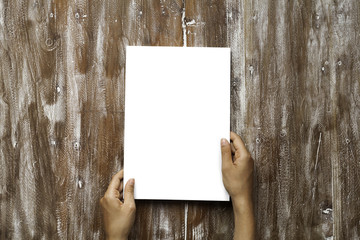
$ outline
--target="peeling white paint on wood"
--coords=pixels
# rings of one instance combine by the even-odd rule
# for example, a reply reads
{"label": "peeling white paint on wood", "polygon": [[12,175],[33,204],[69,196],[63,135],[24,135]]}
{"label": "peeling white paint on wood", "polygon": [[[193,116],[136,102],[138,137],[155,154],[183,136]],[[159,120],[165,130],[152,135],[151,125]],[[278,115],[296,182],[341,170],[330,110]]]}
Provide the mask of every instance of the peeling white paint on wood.
{"label": "peeling white paint on wood", "polygon": [[[242,0],[211,1],[163,0],[139,1],[36,1],[0,1],[0,162],[0,239],[100,239],[104,238],[98,201],[105,191],[111,176],[122,167],[123,153],[124,81],[125,52],[128,45],[146,45],[232,47],[231,110],[231,129],[242,135],[256,162],[255,191],[256,215],[258,239],[355,239],[359,237],[359,160],[359,87],[360,45],[357,28],[359,24],[359,1],[324,1],[314,2]],[[139,201],[137,205],[137,217],[130,239],[231,239],[233,230],[232,205],[202,202],[165,202]],[[187,66],[185,62],[179,69]]]}

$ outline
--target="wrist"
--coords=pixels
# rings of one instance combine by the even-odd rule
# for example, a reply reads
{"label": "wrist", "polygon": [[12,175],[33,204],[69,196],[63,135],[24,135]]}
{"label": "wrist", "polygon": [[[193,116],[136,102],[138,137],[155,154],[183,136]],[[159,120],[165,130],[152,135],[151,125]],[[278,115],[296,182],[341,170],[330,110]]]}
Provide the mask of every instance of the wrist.
{"label": "wrist", "polygon": [[116,237],[108,236],[107,235],[106,240],[128,240],[128,237]]}
{"label": "wrist", "polygon": [[248,212],[250,209],[252,212],[253,205],[251,196],[247,196],[249,197],[236,197],[232,198],[232,203],[235,215],[236,214],[240,214],[244,212]]}

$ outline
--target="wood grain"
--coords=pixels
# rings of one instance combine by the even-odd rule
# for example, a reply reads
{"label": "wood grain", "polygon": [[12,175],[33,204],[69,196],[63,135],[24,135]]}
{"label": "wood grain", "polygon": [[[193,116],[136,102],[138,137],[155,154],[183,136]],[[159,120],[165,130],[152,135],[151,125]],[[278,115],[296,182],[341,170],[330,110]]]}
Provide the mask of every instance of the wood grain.
{"label": "wood grain", "polygon": [[332,180],[333,188],[334,210],[333,214],[334,218],[334,235],[339,239],[360,239],[360,163],[359,159],[360,147],[359,142],[360,110],[359,106],[360,94],[360,42],[359,38],[360,34],[360,3],[357,1],[352,2],[344,1],[336,1],[330,8],[333,34],[331,36],[331,42],[332,46],[331,51],[332,66],[331,73],[331,88],[333,103],[333,122],[335,130],[334,135],[333,149],[334,149],[332,161],[333,165],[333,176]]}
{"label": "wood grain", "polygon": [[[230,47],[232,52],[231,97],[231,129],[242,136],[254,159],[256,168],[254,192],[257,239],[358,239],[360,235],[360,107],[360,3],[355,0],[290,1],[240,0],[160,0],[88,1],[0,0],[0,239],[104,239],[99,200],[104,193],[111,178],[123,165],[124,90],[125,49],[127,45]],[[234,226],[231,204],[214,202],[138,201],[136,220],[129,239],[231,239]],[[186,65],[179,67],[179,75]]]}
{"label": "wood grain", "polygon": [[[181,2],[162,3],[158,1],[84,1],[1,1],[1,66],[1,127],[1,239],[103,239],[101,215],[98,202],[105,191],[112,175],[122,167],[123,155],[124,83],[125,49],[127,45],[182,45],[181,14]],[[155,203],[139,203],[137,223],[141,230],[133,235],[142,238],[140,233],[152,218],[168,219],[172,212],[178,216],[183,215],[183,204]],[[181,218],[176,221],[169,221],[165,228],[155,223],[151,228],[155,236],[162,237],[176,232],[179,240],[183,238]]]}

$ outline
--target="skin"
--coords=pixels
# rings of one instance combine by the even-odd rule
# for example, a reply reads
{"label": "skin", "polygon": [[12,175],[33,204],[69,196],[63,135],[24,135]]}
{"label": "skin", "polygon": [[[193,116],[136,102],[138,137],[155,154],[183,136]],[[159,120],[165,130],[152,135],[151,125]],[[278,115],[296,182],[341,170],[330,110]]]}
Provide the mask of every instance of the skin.
{"label": "skin", "polygon": [[134,224],[135,218],[136,207],[134,197],[134,186],[135,182],[134,179],[129,179],[125,187],[124,196],[124,201],[121,201],[123,194],[123,169],[121,171],[114,175],[104,196],[101,198],[100,203],[102,209],[104,222],[104,227],[107,240],[123,240],[128,239],[132,225]]}
{"label": "skin", "polygon": [[223,183],[230,196],[231,196],[234,214],[235,229],[234,232],[234,240],[243,239],[241,240],[255,239],[255,225],[253,208],[252,197],[253,173],[254,163],[241,138],[232,131],[230,134],[231,145],[226,139],[221,139],[222,167]]}
{"label": "skin", "polygon": [[[253,209],[252,196],[253,175],[254,163],[241,138],[231,131],[230,136],[231,144],[225,139],[221,139],[222,165],[223,184],[231,197],[233,206],[235,227],[234,234],[234,240],[251,240],[255,239],[255,225]],[[106,239],[111,240],[115,239],[120,240],[128,239],[129,234],[134,223],[136,210],[134,196],[134,179],[130,179],[125,186],[124,197],[124,201],[121,201],[123,194],[123,170],[114,175],[104,196],[100,201],[103,213],[104,225],[106,235]]]}

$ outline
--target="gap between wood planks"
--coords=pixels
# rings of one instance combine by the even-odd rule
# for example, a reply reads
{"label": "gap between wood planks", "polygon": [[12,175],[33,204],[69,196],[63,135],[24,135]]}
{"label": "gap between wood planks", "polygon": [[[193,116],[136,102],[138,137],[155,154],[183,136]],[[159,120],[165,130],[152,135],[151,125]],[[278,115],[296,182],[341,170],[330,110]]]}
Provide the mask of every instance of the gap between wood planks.
{"label": "gap between wood planks", "polygon": [[[186,5],[185,5],[186,0],[183,0],[182,3],[183,8],[182,9],[182,19],[181,17],[182,25],[182,29],[183,43],[183,47],[187,47],[187,40],[186,23]],[[187,240],[187,229],[188,211],[188,201],[185,202],[184,215],[184,235],[185,235],[184,239]]]}

